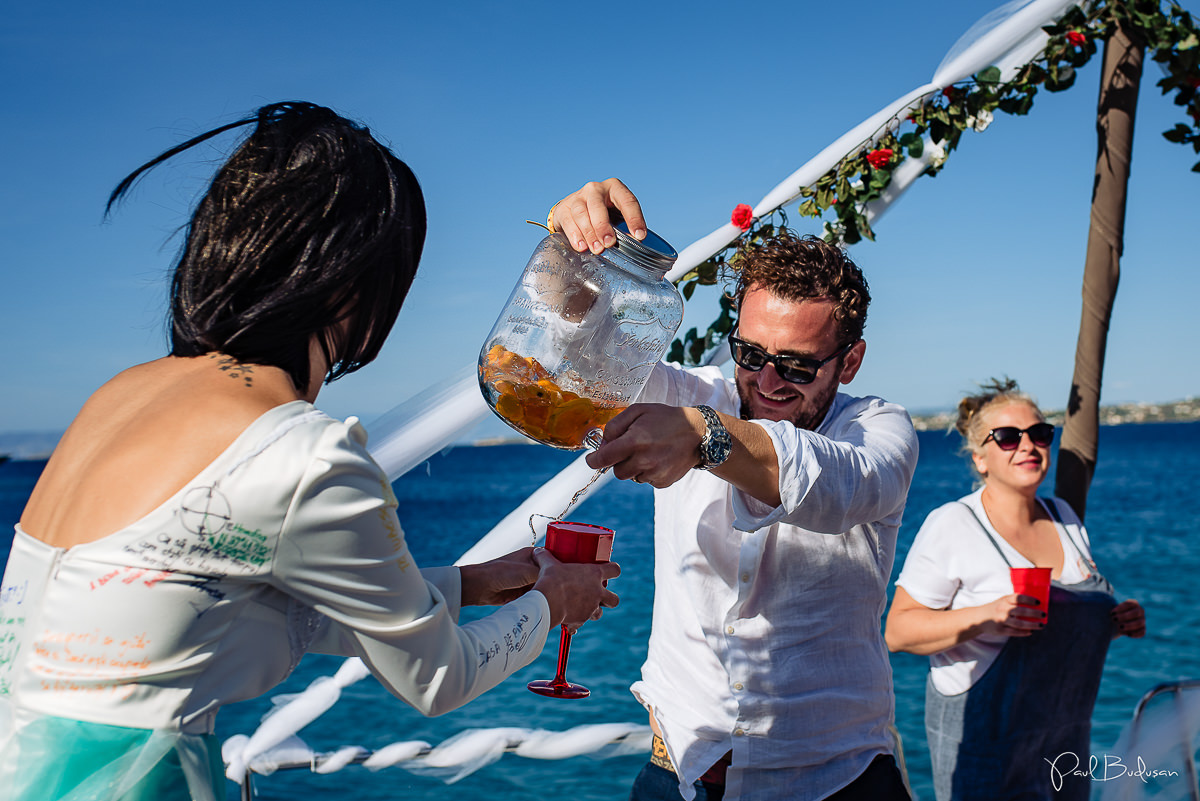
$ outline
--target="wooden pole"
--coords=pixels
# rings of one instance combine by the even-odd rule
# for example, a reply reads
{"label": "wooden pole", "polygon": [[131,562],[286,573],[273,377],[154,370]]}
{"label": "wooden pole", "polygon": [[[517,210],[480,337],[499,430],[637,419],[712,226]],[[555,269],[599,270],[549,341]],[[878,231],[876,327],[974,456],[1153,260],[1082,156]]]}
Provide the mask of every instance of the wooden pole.
{"label": "wooden pole", "polygon": [[1144,46],[1118,26],[1103,48],[1103,63],[1097,115],[1098,147],[1082,294],[1082,310],[1073,377],[1056,472],[1056,495],[1068,501],[1081,519],[1085,516],[1087,495],[1097,460],[1099,425],[1098,411],[1108,328],[1119,278],[1119,261],[1122,254],[1127,184],[1129,178],[1135,113],[1142,68]]}

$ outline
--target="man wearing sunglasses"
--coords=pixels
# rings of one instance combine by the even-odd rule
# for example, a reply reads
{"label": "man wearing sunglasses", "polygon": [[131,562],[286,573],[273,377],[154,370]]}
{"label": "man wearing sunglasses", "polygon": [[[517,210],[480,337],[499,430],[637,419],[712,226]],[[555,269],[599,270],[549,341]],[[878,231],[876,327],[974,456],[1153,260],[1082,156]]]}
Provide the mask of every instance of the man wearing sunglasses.
{"label": "man wearing sunglasses", "polygon": [[[857,398],[837,392],[857,375],[867,349],[862,337],[870,293],[859,269],[838,249],[818,239],[782,232],[759,245],[742,249],[736,259],[738,326],[729,343],[736,366],[732,381],[717,367],[688,369],[660,363],[638,401],[606,426],[604,444],[586,459],[592,468],[611,467],[615,476],[655,486],[655,612],[646,663],[632,691],[649,711],[656,737],[653,758],[636,780],[631,799],[820,799],[885,801],[909,797],[894,758],[892,680],[881,624],[900,520],[917,457],[916,434],[904,409],[874,397]],[[589,184],[555,207],[560,228],[579,251],[609,242],[609,207],[617,208],[633,232],[645,227],[638,202],[622,183]]]}

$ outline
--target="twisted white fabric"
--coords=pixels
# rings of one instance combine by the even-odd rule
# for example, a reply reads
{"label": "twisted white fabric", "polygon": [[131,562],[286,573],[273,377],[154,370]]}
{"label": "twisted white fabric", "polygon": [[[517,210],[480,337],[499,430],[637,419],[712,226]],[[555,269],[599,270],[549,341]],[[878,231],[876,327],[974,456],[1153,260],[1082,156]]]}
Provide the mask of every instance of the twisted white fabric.
{"label": "twisted white fabric", "polygon": [[238,747],[231,746],[228,740],[221,749],[226,765],[226,777],[239,784],[244,778],[247,764],[279,745],[288,742],[296,732],[323,714],[337,702],[343,688],[366,677],[370,672],[359,658],[350,658],[345,661],[333,677],[318,677],[301,693],[288,699],[288,703],[278,706],[268,714],[256,732]]}
{"label": "twisted white fabric", "polygon": [[[348,745],[329,753],[317,753],[297,737],[291,736],[270,749],[257,753],[247,764],[256,773],[268,775],[282,768],[307,767],[319,774],[335,773],[356,762],[374,771],[397,765],[415,774],[440,779],[447,783],[453,783],[498,760],[508,751],[524,758],[552,760],[565,759],[588,755],[605,758],[649,751],[652,734],[649,726],[627,723],[583,725],[560,731],[514,727],[464,730],[435,747],[424,741],[404,741],[391,744],[372,752],[362,746]],[[226,741],[227,752],[243,747],[248,738],[240,734]]]}

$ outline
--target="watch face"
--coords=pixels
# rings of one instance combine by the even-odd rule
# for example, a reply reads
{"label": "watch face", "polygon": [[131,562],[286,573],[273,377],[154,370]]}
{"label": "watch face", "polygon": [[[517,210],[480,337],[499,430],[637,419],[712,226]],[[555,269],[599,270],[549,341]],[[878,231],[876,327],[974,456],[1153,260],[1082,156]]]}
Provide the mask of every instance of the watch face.
{"label": "watch face", "polygon": [[706,441],[703,454],[706,465],[711,466],[719,465],[728,458],[731,450],[731,440],[726,429],[722,428],[712,432],[711,436]]}
{"label": "watch face", "polygon": [[701,442],[700,448],[702,462],[699,467],[706,469],[719,465],[727,459],[731,451],[731,436],[715,412],[710,407],[704,406],[695,407],[700,411],[706,422],[706,432]]}

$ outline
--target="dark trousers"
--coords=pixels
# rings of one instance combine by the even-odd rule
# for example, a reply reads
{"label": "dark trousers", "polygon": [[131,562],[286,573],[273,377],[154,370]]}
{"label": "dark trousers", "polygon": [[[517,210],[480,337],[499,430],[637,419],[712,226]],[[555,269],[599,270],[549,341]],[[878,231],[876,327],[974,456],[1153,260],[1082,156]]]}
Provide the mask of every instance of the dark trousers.
{"label": "dark trousers", "polygon": [[[635,780],[631,790],[630,801],[682,801],[682,796],[679,790],[679,782],[677,774],[648,761]],[[696,781],[694,785],[696,792],[696,801],[721,801],[724,791],[724,786]]]}
{"label": "dark trousers", "polygon": [[[826,799],[826,801],[910,801],[910,797],[894,758],[890,755],[878,755],[858,778]],[[646,763],[634,783],[629,801],[681,801],[678,779],[674,773],[651,763]],[[721,801],[725,788],[721,785],[710,784],[697,781],[695,785],[697,793],[696,801]]]}

